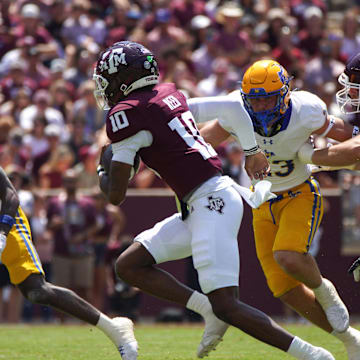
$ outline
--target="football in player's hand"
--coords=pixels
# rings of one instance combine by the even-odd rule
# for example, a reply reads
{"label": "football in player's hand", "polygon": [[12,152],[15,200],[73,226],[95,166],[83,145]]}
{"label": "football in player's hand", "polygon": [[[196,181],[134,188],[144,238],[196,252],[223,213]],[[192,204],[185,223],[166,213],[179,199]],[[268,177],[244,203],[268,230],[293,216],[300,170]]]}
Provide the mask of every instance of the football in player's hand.
{"label": "football in player's hand", "polygon": [[108,144],[104,150],[102,151],[100,159],[100,163],[103,167],[106,173],[109,174],[110,170],[110,166],[113,154],[111,144]]}
{"label": "football in player's hand", "polygon": [[[111,144],[108,144],[105,149],[102,151],[100,159],[100,163],[103,167],[106,173],[109,174],[110,170],[110,166],[112,159],[113,153]],[[137,173],[140,165],[140,157],[138,153],[137,153],[134,160],[134,164],[132,169],[131,172],[130,179]]]}

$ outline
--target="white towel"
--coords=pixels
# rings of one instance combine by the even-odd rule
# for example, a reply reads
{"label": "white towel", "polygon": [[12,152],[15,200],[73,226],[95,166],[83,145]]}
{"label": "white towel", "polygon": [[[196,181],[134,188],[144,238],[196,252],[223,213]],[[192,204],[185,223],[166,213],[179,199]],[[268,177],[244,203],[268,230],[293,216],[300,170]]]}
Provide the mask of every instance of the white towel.
{"label": "white towel", "polygon": [[278,197],[273,193],[271,191],[271,182],[267,180],[262,180],[257,182],[254,186],[254,191],[253,191],[234,182],[233,186],[249,205],[253,208],[257,208],[265,202],[269,200]]}

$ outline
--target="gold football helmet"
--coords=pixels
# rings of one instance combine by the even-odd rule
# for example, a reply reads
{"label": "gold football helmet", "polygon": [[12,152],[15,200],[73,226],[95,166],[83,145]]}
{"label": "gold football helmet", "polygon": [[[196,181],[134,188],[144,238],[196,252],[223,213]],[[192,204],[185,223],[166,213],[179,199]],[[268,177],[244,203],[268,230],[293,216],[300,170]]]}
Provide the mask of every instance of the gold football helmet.
{"label": "gold football helmet", "polygon": [[[281,129],[281,122],[284,115],[289,106],[290,94],[290,89],[289,85],[291,78],[283,67],[277,62],[273,60],[261,60],[256,62],[248,68],[243,77],[241,88],[241,92],[245,107],[253,121],[255,129],[265,136],[272,136]],[[251,98],[268,97],[271,96],[277,96],[276,104],[274,108],[261,111],[254,111],[251,105]]]}

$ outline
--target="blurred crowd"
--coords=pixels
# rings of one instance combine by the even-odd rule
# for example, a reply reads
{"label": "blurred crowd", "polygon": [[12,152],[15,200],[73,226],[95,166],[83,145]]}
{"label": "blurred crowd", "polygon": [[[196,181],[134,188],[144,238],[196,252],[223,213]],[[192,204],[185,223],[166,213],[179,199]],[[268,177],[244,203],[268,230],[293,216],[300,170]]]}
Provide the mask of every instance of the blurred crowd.
{"label": "blurred crowd", "polygon": [[[249,64],[259,59],[272,58],[278,61],[294,76],[293,88],[308,90],[320,96],[326,103],[330,113],[340,116],[334,95],[338,89],[337,79],[349,58],[360,51],[360,0],[240,0],[236,1],[202,0],[0,0],[0,164],[9,175],[19,191],[21,203],[30,219],[36,245],[49,277],[53,276],[56,283],[73,288],[101,309],[120,303],[112,300],[117,288],[130,293],[136,305],[139,301],[136,289],[128,289],[113,278],[111,268],[115,255],[124,249],[132,236],[122,232],[126,216],[118,208],[110,207],[99,192],[96,168],[101,147],[106,141],[104,126],[105,113],[97,108],[93,93],[95,85],[91,78],[99,52],[116,41],[129,40],[140,42],[151,49],[158,59],[162,82],[173,82],[189,97],[223,95],[238,89],[238,83]],[[243,168],[244,157],[240,145],[230,141],[217,149],[223,161],[223,172],[246,186],[249,182]],[[142,165],[130,185],[135,188],[164,187],[163,183],[152,171]],[[337,174],[319,174],[318,178],[323,187],[338,187]],[[65,274],[59,269],[74,258],[78,260],[74,265],[74,272]],[[360,126],[360,119],[351,114],[345,119]],[[1,299],[11,298],[11,292],[0,297],[0,321],[2,316]],[[91,275],[88,279],[78,277],[85,271]],[[98,294],[108,294],[106,299]]]}

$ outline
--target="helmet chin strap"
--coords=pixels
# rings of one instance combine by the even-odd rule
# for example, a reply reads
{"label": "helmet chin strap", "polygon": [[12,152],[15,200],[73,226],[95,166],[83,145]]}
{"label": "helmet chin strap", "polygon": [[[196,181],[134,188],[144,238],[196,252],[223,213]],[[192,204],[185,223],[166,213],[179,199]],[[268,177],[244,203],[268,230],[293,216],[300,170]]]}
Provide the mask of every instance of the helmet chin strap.
{"label": "helmet chin strap", "polygon": [[[123,91],[124,96],[126,96],[131,92],[139,88],[145,87],[146,86],[158,84],[159,80],[159,76],[157,75],[151,75],[144,77],[134,82],[130,85],[127,88],[125,84],[123,84],[120,86],[120,90]],[[121,89],[125,87],[125,90]]]}

